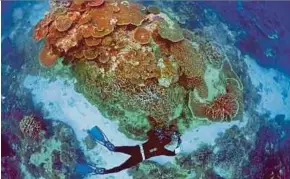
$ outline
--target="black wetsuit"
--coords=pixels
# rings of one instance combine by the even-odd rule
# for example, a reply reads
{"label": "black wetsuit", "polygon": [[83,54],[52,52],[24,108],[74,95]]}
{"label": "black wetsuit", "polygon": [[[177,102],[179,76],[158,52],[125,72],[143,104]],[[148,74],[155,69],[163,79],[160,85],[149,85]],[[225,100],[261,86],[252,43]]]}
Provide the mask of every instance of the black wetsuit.
{"label": "black wetsuit", "polygon": [[149,140],[142,144],[144,152],[144,156],[142,158],[142,155],[140,145],[132,146],[116,146],[114,151],[124,153],[132,156],[126,161],[119,166],[109,169],[105,170],[105,174],[118,172],[125,169],[130,168],[134,166],[143,161],[143,159],[147,159],[156,156],[164,155],[169,156],[175,156],[175,152],[166,149],[165,146],[166,145],[171,142],[171,138],[164,138],[162,139],[154,134],[154,131],[149,131],[148,134]]}

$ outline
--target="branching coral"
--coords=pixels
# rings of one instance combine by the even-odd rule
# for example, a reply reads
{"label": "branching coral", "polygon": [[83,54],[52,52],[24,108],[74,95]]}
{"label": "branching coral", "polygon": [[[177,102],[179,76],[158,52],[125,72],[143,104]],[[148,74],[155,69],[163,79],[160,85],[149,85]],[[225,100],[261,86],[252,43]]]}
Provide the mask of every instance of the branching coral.
{"label": "branching coral", "polygon": [[235,98],[229,92],[228,94],[224,94],[219,96],[213,100],[213,102],[205,107],[205,115],[211,119],[212,120],[220,120],[222,121],[229,120],[235,117],[239,109],[239,104]]}
{"label": "branching coral", "polygon": [[43,122],[39,119],[33,116],[26,116],[20,121],[19,125],[20,129],[24,135],[25,135],[32,138],[38,138],[45,133],[44,126]]}
{"label": "branching coral", "polygon": [[221,51],[221,50],[209,42],[203,42],[202,44],[201,42],[200,48],[203,54],[202,56],[204,60],[211,64],[212,65],[216,68],[220,69],[222,67],[223,61],[224,56],[223,55]]}

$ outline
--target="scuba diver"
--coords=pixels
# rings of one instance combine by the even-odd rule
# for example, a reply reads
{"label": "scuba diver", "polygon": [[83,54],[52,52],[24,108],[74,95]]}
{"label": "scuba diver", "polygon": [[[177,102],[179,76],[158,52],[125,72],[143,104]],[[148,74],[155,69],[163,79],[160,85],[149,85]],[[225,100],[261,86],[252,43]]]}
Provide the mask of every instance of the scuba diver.
{"label": "scuba diver", "polygon": [[[175,126],[171,125],[168,129],[161,129],[151,130],[147,132],[148,140],[144,143],[139,145],[133,146],[115,146],[110,142],[102,131],[96,126],[87,132],[95,141],[101,144],[111,151],[116,152],[120,152],[131,156],[130,158],[120,165],[110,169],[100,168],[93,165],[87,163],[77,164],[76,168],[76,172],[80,173],[81,175],[85,175],[92,174],[90,175],[115,173],[132,167],[145,160],[155,156],[159,156],[163,155],[168,156],[174,156],[180,152],[180,148],[181,140],[180,135],[176,130]],[[173,141],[173,140],[177,140],[177,145],[174,151],[169,150],[164,147]]]}

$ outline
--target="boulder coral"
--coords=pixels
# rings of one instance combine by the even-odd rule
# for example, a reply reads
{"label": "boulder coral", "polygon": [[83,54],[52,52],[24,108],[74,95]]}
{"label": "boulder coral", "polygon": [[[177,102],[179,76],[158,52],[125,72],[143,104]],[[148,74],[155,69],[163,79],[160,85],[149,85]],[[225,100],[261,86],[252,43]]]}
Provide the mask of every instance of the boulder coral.
{"label": "boulder coral", "polygon": [[[183,29],[166,15],[154,7],[147,8],[140,4],[124,1],[103,1],[99,0],[91,2],[77,0],[72,2],[62,13],[52,11],[41,20],[35,27],[34,36],[35,40],[41,40],[45,42],[41,63],[51,66],[58,59],[53,57],[63,57],[65,62],[70,65],[73,74],[77,81],[76,87],[78,91],[84,94],[91,103],[95,104],[106,117],[120,121],[120,130],[132,138],[143,139],[150,128],[165,127],[173,123],[178,124],[180,128],[184,128],[195,120],[204,118],[214,121],[236,120],[236,113],[242,113],[242,84],[229,63],[220,49],[216,48],[215,43],[204,37],[199,33],[194,33]],[[154,121],[147,120],[149,115]]]}

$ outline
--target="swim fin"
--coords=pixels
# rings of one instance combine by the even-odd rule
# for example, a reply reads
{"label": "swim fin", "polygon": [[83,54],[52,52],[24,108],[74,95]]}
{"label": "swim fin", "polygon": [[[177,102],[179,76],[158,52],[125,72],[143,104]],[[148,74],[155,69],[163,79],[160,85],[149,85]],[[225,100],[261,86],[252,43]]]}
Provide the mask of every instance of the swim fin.
{"label": "swim fin", "polygon": [[88,134],[92,137],[92,139],[106,147],[108,150],[113,151],[114,151],[115,147],[107,138],[100,128],[99,128],[96,126],[95,126],[90,130],[88,130]]}
{"label": "swim fin", "polygon": [[83,176],[92,175],[100,174],[104,174],[105,173],[105,169],[103,168],[101,168],[95,167],[89,164],[85,163],[80,163],[76,165],[75,170],[78,173]]}

